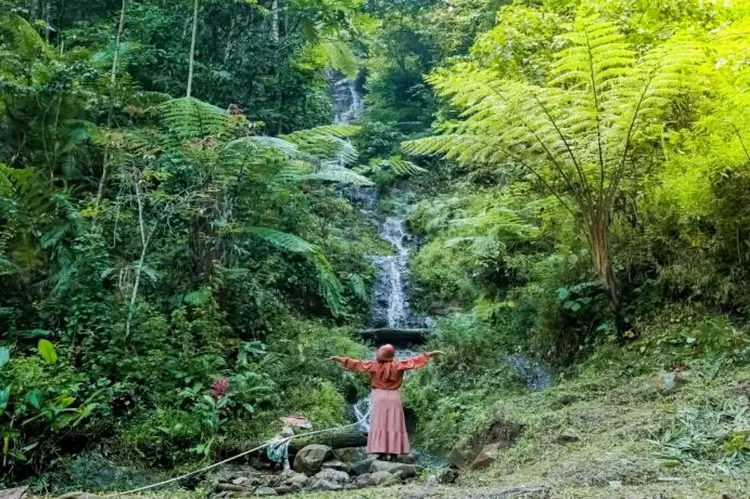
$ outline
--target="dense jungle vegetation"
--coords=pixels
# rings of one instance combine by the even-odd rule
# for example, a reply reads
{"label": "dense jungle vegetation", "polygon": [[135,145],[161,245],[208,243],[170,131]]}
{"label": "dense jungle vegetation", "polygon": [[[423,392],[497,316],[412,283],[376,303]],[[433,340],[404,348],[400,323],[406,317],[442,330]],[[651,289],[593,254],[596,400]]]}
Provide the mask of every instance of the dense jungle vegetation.
{"label": "dense jungle vegetation", "polygon": [[[2,440],[2,486],[25,482],[41,492],[84,480],[91,459],[160,472],[191,467],[276,433],[280,415],[304,415],[318,428],[348,421],[345,407],[367,392],[364,381],[325,362],[328,355],[369,355],[354,333],[367,322],[374,272],[366,255],[389,250],[341,189],[380,189],[380,215],[395,208],[388,194],[394,186],[415,193],[408,226],[419,242],[411,262],[414,304],[439,322],[429,343],[447,354],[408,382],[405,401],[420,417],[416,438],[422,449],[442,453],[486,416],[497,401],[524,392],[504,358],[514,353],[550,366],[561,381],[592,375],[607,393],[655,370],[690,369],[713,374],[750,363],[750,4],[744,0],[215,0],[0,0],[0,436]],[[656,429],[660,452],[673,462],[708,462],[731,474],[750,463],[750,431],[740,424],[720,431],[699,408],[692,419],[680,412],[678,430]],[[355,125],[335,123],[330,87],[334,73],[354,80],[364,93],[365,110]],[[699,446],[696,427],[714,430]],[[721,421],[744,411],[721,407]]]}

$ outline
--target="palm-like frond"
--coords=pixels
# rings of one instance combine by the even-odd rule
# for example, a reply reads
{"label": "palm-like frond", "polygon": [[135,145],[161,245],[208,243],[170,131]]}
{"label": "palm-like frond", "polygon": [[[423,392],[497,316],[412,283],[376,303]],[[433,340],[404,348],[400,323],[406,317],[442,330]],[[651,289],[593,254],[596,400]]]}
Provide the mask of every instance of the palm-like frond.
{"label": "palm-like frond", "polygon": [[4,256],[0,254],[0,275],[12,275],[17,273],[21,271],[21,268],[9,259]]}
{"label": "palm-like frond", "polygon": [[356,172],[363,175],[367,175],[382,171],[387,172],[396,177],[404,177],[417,176],[427,171],[410,161],[406,160],[399,156],[394,156],[387,159],[378,159],[372,160],[369,164],[353,168]]}
{"label": "palm-like frond", "polygon": [[465,163],[495,163],[509,157],[526,167],[554,192],[568,194],[582,208],[610,202],[619,185],[634,142],[653,138],[660,128],[654,126],[679,92],[683,91],[686,73],[700,61],[700,45],[684,37],[676,37],[637,60],[633,51],[613,24],[590,19],[578,21],[575,31],[565,37],[566,47],[558,53],[552,80],[544,87],[521,82],[500,79],[493,73],[465,67],[452,72],[438,72],[429,79],[440,93],[451,98],[463,112],[460,121],[443,125],[443,135],[406,143],[404,149],[413,154],[437,154]]}
{"label": "palm-like frond", "polygon": [[241,230],[244,234],[261,239],[278,248],[288,251],[307,255],[316,268],[316,278],[318,282],[318,292],[325,301],[334,317],[340,315],[342,307],[341,298],[341,285],[330,264],[318,247],[295,235],[264,227],[248,227]]}
{"label": "palm-like frond", "polygon": [[248,227],[241,230],[244,234],[259,238],[269,243],[274,246],[284,250],[296,253],[312,254],[318,249],[313,245],[301,238],[292,234],[264,227]]}
{"label": "palm-like frond", "polygon": [[12,13],[8,14],[0,14],[0,40],[5,39],[10,43],[14,51],[26,59],[32,59],[37,57],[43,53],[47,46],[43,40],[31,24],[19,15]]}
{"label": "palm-like frond", "polygon": [[157,108],[171,133],[182,139],[202,137],[213,135],[220,135],[228,131],[230,127],[229,115],[226,111],[205,102],[192,98],[181,98],[170,100],[162,104]]}

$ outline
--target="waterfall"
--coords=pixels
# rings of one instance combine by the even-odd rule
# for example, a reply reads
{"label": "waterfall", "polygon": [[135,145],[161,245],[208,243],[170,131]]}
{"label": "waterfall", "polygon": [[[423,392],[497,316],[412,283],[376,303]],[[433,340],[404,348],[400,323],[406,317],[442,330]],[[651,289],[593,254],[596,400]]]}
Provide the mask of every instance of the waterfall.
{"label": "waterfall", "polygon": [[364,109],[361,95],[355,83],[337,71],[329,70],[326,75],[331,89],[334,111],[334,124],[353,124],[361,114]]}
{"label": "waterfall", "polygon": [[[376,327],[401,328],[420,326],[425,323],[412,312],[409,300],[409,269],[408,264],[412,246],[411,238],[405,227],[406,213],[388,216],[381,226],[380,231],[380,236],[391,244],[394,255],[377,255],[372,257],[372,262],[378,271],[371,304],[371,326]],[[393,194],[399,204],[404,204],[403,193],[397,191]]]}

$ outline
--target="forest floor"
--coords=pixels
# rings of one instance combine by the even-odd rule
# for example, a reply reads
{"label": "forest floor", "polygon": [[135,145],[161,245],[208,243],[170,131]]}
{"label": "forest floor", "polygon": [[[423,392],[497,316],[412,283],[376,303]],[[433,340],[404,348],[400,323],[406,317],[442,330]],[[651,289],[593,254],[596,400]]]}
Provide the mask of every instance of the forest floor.
{"label": "forest floor", "polygon": [[[514,445],[502,453],[488,470],[463,472],[455,485],[429,487],[426,482],[431,470],[407,485],[342,492],[312,493],[286,497],[335,498],[498,498],[525,497],[532,499],[549,498],[655,499],[750,498],[750,476],[745,472],[750,428],[750,366],[739,360],[748,353],[747,334],[726,323],[703,322],[696,326],[676,326],[654,333],[624,349],[601,350],[555,386],[541,392],[518,394],[503,399],[496,407],[506,419],[524,425],[524,431]],[[141,497],[206,498],[208,490],[191,492],[166,491]],[[521,487],[544,489],[525,495],[517,495]]]}

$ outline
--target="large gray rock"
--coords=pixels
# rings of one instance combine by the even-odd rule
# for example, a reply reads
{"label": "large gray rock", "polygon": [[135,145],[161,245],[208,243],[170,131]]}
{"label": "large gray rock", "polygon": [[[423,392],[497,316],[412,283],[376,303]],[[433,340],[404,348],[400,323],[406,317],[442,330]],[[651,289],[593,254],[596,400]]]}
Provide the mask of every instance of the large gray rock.
{"label": "large gray rock", "polygon": [[321,479],[319,480],[314,480],[312,485],[310,488],[315,491],[335,491],[343,489],[343,485],[327,480]]}
{"label": "large gray rock", "polygon": [[391,484],[396,482],[397,480],[391,473],[383,471],[379,471],[371,474],[370,476],[373,486],[382,486]]}
{"label": "large gray rock", "polygon": [[374,455],[363,460],[359,461],[352,466],[351,473],[354,475],[360,475],[369,473],[372,463],[378,459]]}
{"label": "large gray rock", "polygon": [[410,478],[415,476],[424,469],[420,466],[395,462],[389,462],[377,460],[372,462],[370,469],[370,473],[385,472],[389,473],[393,475],[399,474],[401,478]]}
{"label": "large gray rock", "polygon": [[372,486],[373,484],[372,476],[368,473],[356,477],[354,483],[357,488],[364,488]]}
{"label": "large gray rock", "polygon": [[313,444],[314,445],[309,445],[300,450],[295,457],[293,467],[294,471],[305,474],[309,476],[316,474],[321,470],[323,464],[329,456],[331,452],[331,448],[325,445]]}
{"label": "large gray rock", "polygon": [[350,473],[352,469],[352,465],[347,463],[342,462],[338,460],[333,460],[331,461],[327,461],[322,465],[322,469],[331,469],[345,472],[346,473]]}
{"label": "large gray rock", "polygon": [[284,472],[281,476],[282,482],[284,486],[288,486],[293,488],[297,490],[301,490],[309,484],[310,480],[305,474],[299,473],[291,470]]}
{"label": "large gray rock", "polygon": [[324,469],[313,477],[313,480],[324,480],[338,484],[344,484],[350,482],[350,476],[345,472],[339,470],[329,469]]}

